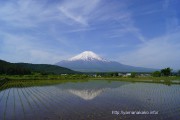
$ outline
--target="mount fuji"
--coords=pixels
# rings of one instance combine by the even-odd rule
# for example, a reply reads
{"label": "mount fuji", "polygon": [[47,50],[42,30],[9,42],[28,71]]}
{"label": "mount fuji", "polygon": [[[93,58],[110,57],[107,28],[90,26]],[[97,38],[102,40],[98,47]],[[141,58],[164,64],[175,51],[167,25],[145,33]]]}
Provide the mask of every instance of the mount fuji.
{"label": "mount fuji", "polygon": [[67,60],[59,61],[61,62],[56,63],[56,65],[68,68],[76,71],[85,72],[151,72],[157,70],[155,69],[139,67],[136,67],[122,64],[118,62],[113,61],[109,61],[103,58],[91,51],[85,51]]}

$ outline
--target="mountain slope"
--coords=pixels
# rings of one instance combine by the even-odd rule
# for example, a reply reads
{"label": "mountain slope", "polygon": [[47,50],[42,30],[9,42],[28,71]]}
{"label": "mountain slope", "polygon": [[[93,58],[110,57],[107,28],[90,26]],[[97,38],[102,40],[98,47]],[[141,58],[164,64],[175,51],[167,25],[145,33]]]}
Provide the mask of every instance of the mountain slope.
{"label": "mountain slope", "polygon": [[155,70],[155,69],[139,67],[137,67],[126,65],[113,61],[108,61],[102,58],[96,54],[90,51],[86,51],[78,55],[67,60],[61,61],[55,64],[57,65],[69,68],[73,70],[84,72],[151,72]]}
{"label": "mountain slope", "polygon": [[31,72],[37,72],[51,74],[49,73],[54,74],[63,74],[67,73],[69,74],[78,73],[74,71],[67,68],[62,67],[54,65],[42,64],[37,64],[21,63],[12,63],[1,60],[0,61],[0,74],[31,74]]}
{"label": "mountain slope", "polygon": [[30,69],[20,66],[16,64],[7,62],[2,60],[0,60],[0,74],[17,75],[16,74],[24,75],[25,74],[31,74],[31,73]]}
{"label": "mountain slope", "polygon": [[36,64],[22,63],[15,63],[17,64],[24,67],[29,69],[33,71],[45,73],[46,73],[50,74],[48,73],[56,74],[65,74],[65,73],[69,74],[78,73],[70,69],[63,67],[58,66],[56,65],[42,64]]}

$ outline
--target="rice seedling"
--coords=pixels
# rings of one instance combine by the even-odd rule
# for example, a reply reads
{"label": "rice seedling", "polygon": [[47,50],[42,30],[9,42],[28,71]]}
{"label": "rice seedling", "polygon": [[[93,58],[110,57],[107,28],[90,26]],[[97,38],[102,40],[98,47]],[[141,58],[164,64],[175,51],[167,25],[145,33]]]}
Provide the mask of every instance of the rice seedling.
{"label": "rice seedling", "polygon": [[47,113],[49,109],[48,107],[43,101],[39,95],[38,96],[37,91],[33,90],[36,88],[32,87],[33,88],[29,89],[31,91],[31,95],[32,93],[35,99],[36,97],[36,99],[38,102],[38,103],[42,105],[43,109],[43,111],[44,109]]}
{"label": "rice seedling", "polygon": [[15,89],[13,89],[13,118],[16,119],[16,98],[15,100],[16,96],[15,93]]}
{"label": "rice seedling", "polygon": [[[25,110],[22,99],[19,92],[19,89],[17,89],[18,96],[20,101],[23,112],[23,118],[26,119],[25,114]],[[21,87],[22,87],[22,86],[21,85]]]}
{"label": "rice seedling", "polygon": [[[21,90],[24,100],[23,99],[24,103],[28,103],[27,104],[26,108],[30,108],[30,112],[31,111],[33,115],[36,115],[36,113],[33,108],[30,101],[29,100],[27,96],[27,93],[25,91],[26,88],[22,88]],[[28,113],[27,112],[27,114],[28,114]]]}
{"label": "rice seedling", "polygon": [[5,105],[4,113],[3,117],[4,115],[3,119],[5,120],[6,118],[6,113],[7,107],[8,103],[7,105],[9,96],[10,90],[10,88],[8,91],[6,100]]}

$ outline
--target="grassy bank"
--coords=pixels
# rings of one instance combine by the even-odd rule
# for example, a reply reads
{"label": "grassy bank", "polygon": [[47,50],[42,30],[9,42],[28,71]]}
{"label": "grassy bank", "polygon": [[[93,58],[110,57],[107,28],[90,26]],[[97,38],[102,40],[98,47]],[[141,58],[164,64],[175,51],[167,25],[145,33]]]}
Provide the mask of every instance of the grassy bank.
{"label": "grassy bank", "polygon": [[165,76],[161,77],[133,77],[135,78],[127,77],[94,77],[93,79],[99,80],[103,79],[107,79],[108,80],[109,79],[118,80],[133,81],[144,81],[148,80],[147,81],[152,80],[156,81],[157,79],[157,81],[160,80],[179,80],[180,82],[180,76],[170,76],[168,77]]}
{"label": "grassy bank", "polygon": [[69,79],[67,80],[71,79],[69,80],[74,79],[85,79],[89,77],[86,75],[81,75],[77,74],[71,75],[42,75],[38,74],[36,75],[0,75],[0,79],[16,80],[65,80]]}
{"label": "grassy bank", "polygon": [[73,83],[82,82],[86,82],[89,80],[81,79],[65,80],[45,80],[41,79],[43,80],[9,80],[5,82],[0,87],[0,91],[5,89],[12,88],[20,88],[25,87],[40,86],[46,86],[60,84],[64,84],[68,82],[75,82]]}
{"label": "grassy bank", "polygon": [[78,79],[94,79],[99,80],[104,79],[102,80],[107,79],[119,80],[134,81],[144,81],[148,80],[146,81],[153,80],[157,81],[160,80],[180,80],[180,76],[170,76],[154,77],[149,76],[147,77],[132,77],[134,78],[130,77],[94,77],[82,74],[66,75],[40,75],[36,74],[38,75],[0,75],[0,80],[65,80],[69,79],[67,80]]}
{"label": "grassy bank", "polygon": [[164,77],[133,77],[135,78],[127,77],[91,77],[84,75],[1,75],[0,78],[0,90],[1,90],[13,87],[23,87],[38,86],[51,85],[58,84],[62,84],[68,82],[86,82],[89,80],[102,80],[115,81],[119,81],[136,82],[155,83],[165,84],[167,85],[176,84],[180,84],[180,77],[176,76]]}

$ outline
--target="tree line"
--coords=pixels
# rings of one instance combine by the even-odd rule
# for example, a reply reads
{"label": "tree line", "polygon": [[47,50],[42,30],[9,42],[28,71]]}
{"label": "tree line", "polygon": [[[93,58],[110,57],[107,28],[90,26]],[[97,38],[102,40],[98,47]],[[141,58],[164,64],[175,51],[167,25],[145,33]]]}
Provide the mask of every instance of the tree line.
{"label": "tree line", "polygon": [[[168,68],[161,69],[160,71],[156,71],[152,73],[153,78],[154,77],[167,76],[171,76],[172,74],[172,72],[173,68],[172,70],[169,66]],[[179,74],[180,76],[180,69],[177,75]]]}
{"label": "tree line", "polygon": [[12,63],[1,60],[0,61],[0,74],[11,75],[27,75],[31,74],[34,75],[35,73],[39,73],[44,75],[51,74],[81,74],[78,72],[74,71],[67,68],[62,67],[54,65],[44,64],[37,64],[21,63]]}
{"label": "tree line", "polygon": [[24,75],[31,74],[31,70],[28,69],[20,66],[18,65],[12,64],[8,64],[10,63],[0,61],[0,74],[13,75]]}

